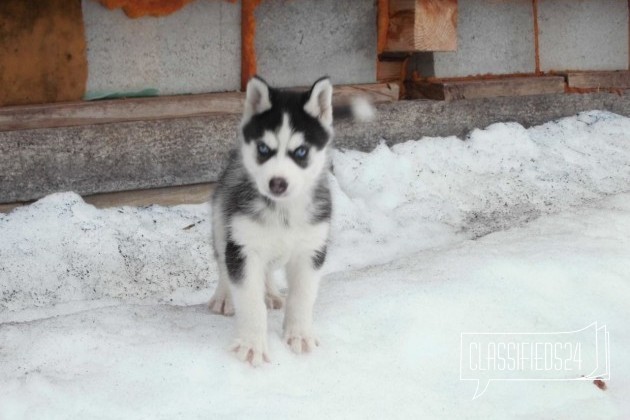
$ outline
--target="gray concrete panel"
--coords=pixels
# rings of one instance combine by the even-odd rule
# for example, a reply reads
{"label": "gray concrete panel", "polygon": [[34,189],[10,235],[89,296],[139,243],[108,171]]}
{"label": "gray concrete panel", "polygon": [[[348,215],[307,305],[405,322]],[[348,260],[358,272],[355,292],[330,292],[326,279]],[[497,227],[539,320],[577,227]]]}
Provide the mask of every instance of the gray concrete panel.
{"label": "gray concrete panel", "polygon": [[234,3],[223,1],[195,1],[173,14],[165,17],[144,17],[136,19],[129,19],[121,9],[109,10],[93,0],[82,0],[87,43],[88,69],[87,98],[115,92],[135,92],[145,89],[156,89],[160,95],[240,90],[241,35],[240,22],[240,2]]}
{"label": "gray concrete panel", "polygon": [[256,10],[256,46],[258,74],[276,87],[309,86],[322,75],[330,75],[334,84],[346,84],[371,83],[376,81],[377,43],[376,2],[372,0],[339,1],[335,0],[277,0],[262,2]]}
{"label": "gray concrete panel", "polygon": [[435,77],[457,77],[487,74],[533,73],[535,69],[535,48],[533,30],[533,10],[531,0],[513,0],[507,1],[485,0],[458,0],[458,50],[454,52],[437,52],[433,54]]}
{"label": "gray concrete panel", "polygon": [[539,0],[539,34],[541,71],[557,70],[613,70],[628,69],[628,0]]}

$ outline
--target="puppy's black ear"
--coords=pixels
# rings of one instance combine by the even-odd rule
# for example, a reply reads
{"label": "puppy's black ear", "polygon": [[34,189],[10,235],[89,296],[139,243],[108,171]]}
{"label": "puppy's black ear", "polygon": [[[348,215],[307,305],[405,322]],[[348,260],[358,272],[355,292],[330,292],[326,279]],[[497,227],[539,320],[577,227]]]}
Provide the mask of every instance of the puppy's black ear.
{"label": "puppy's black ear", "polygon": [[253,116],[266,111],[271,108],[269,87],[265,81],[257,76],[255,76],[247,83],[245,104],[244,105],[243,122],[249,121]]}
{"label": "puppy's black ear", "polygon": [[304,110],[310,115],[318,119],[323,125],[328,127],[332,126],[333,119],[332,98],[333,88],[329,78],[328,77],[324,77],[315,82],[309,93],[309,97],[304,106]]}

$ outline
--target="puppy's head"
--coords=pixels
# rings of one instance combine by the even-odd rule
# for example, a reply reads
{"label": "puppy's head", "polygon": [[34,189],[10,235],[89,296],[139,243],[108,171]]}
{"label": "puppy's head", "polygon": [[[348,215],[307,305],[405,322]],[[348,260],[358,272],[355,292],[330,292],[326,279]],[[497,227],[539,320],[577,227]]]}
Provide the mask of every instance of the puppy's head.
{"label": "puppy's head", "polygon": [[328,78],[318,79],[308,92],[283,91],[271,88],[261,78],[255,77],[248,82],[243,119],[241,124],[242,138],[241,150],[245,167],[255,181],[260,193],[276,201],[289,200],[313,189],[326,166],[327,158],[327,149],[333,136],[332,121],[332,86]]}

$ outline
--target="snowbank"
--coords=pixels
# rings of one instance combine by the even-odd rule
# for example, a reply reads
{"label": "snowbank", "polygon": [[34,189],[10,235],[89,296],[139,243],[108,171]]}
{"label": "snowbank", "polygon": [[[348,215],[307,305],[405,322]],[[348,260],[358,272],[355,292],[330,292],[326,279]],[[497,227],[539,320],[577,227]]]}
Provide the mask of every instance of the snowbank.
{"label": "snowbank", "polygon": [[388,148],[384,143],[369,154],[356,151],[337,152],[334,156],[335,214],[333,233],[332,268],[364,266],[367,254],[372,263],[385,262],[404,254],[480,236],[517,225],[545,214],[553,213],[604,195],[630,190],[630,119],[603,112],[589,112],[527,129],[516,123],[498,123],[481,130],[475,130],[463,141],[455,137],[443,138],[424,138],[420,141],[411,141]]}

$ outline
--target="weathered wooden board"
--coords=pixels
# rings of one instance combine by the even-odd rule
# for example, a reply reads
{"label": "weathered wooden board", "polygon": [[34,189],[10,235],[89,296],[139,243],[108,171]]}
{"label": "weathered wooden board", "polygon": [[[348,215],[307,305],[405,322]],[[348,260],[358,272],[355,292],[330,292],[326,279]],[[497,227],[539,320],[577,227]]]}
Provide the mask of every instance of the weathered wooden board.
{"label": "weathered wooden board", "polygon": [[630,89],[630,71],[623,70],[625,71],[602,71],[580,72],[567,72],[567,81],[570,88],[578,88],[595,89],[599,88],[606,89]]}
{"label": "weathered wooden board", "polygon": [[[53,192],[73,190],[81,195],[202,183],[216,181],[225,163],[230,149],[236,144],[239,116],[223,114],[162,120],[127,122],[71,127],[38,129],[0,132],[0,203],[31,200]],[[336,123],[336,147],[370,151],[383,139],[392,144],[426,136],[462,136],[475,127],[484,127],[495,122],[514,121],[528,126],[594,109],[604,109],[630,117],[630,96],[600,92],[584,94],[559,94],[475,99],[450,102],[425,100],[411,101],[397,101],[378,105],[376,120],[367,123],[355,124],[345,121]]]}
{"label": "weathered wooden board", "polygon": [[532,77],[515,77],[495,79],[451,81],[429,82],[413,82],[408,85],[407,93],[410,98],[416,99],[423,98],[448,101],[492,97],[536,95],[558,93],[564,92],[565,82],[562,76],[550,76]]}
{"label": "weathered wooden board", "polygon": [[457,0],[390,0],[388,10],[389,15],[387,37],[384,51],[388,52],[407,51],[455,51],[457,47]]}
{"label": "weathered wooden board", "polygon": [[0,213],[9,213],[14,209],[22,206],[27,204],[24,203],[13,203],[9,204],[0,204]]}
{"label": "weathered wooden board", "polygon": [[[67,103],[5,107],[0,108],[0,131],[39,128],[75,126],[131,121],[141,121],[218,114],[241,114],[244,94],[235,91],[227,93],[218,93],[145,98],[139,98]],[[375,84],[336,86],[334,90],[334,102],[339,103],[346,101],[348,97],[359,94],[365,96],[375,103],[389,102],[398,99],[399,92],[397,84]]]}
{"label": "weathered wooden board", "polygon": [[81,0],[1,0],[0,5],[0,106],[9,105],[77,100],[83,97],[87,75],[86,47]]}
{"label": "weathered wooden board", "polygon": [[76,126],[117,122],[177,118],[200,115],[225,114],[241,114],[244,95],[238,92],[205,94],[159,97],[104,100],[100,101],[63,103],[0,108],[0,131],[37,128]]}
{"label": "weathered wooden board", "polygon": [[93,205],[98,208],[103,208],[121,206],[147,206],[155,204],[165,206],[171,206],[183,204],[200,204],[208,201],[216,186],[215,182],[181,186],[117,192],[111,193],[97,194],[84,197],[85,202]]}

